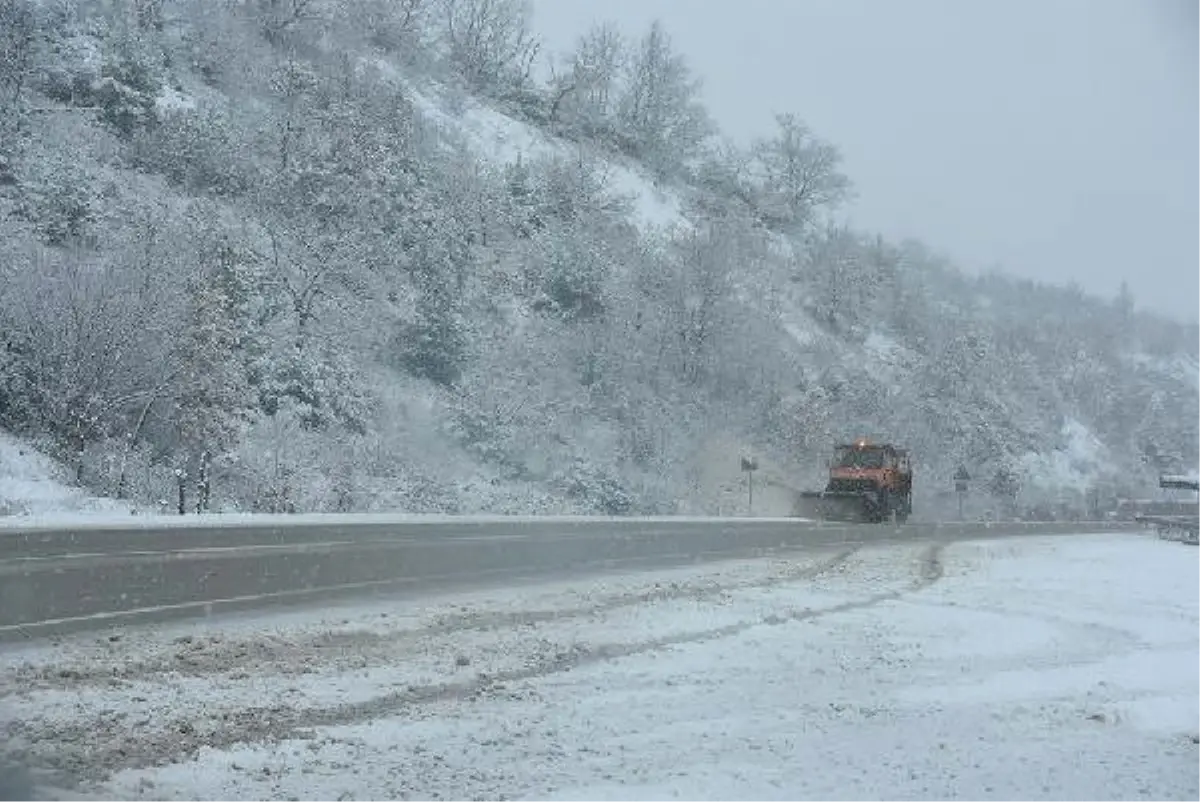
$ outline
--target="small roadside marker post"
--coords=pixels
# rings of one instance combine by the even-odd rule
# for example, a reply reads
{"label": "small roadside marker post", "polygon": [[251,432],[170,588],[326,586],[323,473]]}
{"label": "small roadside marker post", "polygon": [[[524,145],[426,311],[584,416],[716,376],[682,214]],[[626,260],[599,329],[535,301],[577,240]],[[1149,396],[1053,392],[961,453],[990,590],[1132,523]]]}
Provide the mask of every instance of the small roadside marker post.
{"label": "small roadside marker post", "polygon": [[955,489],[958,499],[958,516],[961,522],[964,518],[964,500],[968,490],[968,483],[971,477],[964,465],[960,465],[954,476]]}
{"label": "small roadside marker post", "polygon": [[758,462],[753,458],[743,456],[741,459],[741,469],[747,474],[748,488],[748,511],[751,516],[753,512],[753,472],[758,469]]}

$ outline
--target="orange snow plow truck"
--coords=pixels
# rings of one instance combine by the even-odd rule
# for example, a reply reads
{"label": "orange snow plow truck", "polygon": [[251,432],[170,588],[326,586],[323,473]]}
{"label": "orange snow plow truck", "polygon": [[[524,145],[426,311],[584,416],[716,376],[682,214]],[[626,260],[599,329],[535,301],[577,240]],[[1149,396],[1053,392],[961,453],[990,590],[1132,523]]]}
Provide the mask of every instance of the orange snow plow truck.
{"label": "orange snow plow truck", "polygon": [[894,520],[902,523],[912,513],[912,471],[908,452],[888,444],[874,444],[860,439],[851,444],[837,446],[829,467],[829,478],[824,491],[806,491],[798,494],[795,513],[799,516],[829,521],[882,523]]}

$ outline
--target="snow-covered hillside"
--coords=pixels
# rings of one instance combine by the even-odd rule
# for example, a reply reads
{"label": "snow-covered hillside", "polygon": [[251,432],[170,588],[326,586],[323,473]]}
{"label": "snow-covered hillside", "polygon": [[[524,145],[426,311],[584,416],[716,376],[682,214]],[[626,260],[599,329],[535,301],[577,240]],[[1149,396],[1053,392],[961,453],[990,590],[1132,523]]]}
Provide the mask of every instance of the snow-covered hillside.
{"label": "snow-covered hillside", "polygon": [[636,222],[643,228],[662,228],[689,227],[690,223],[681,211],[681,202],[674,190],[655,187],[645,170],[632,161],[601,150],[596,145],[567,141],[547,133],[527,122],[508,116],[476,98],[466,97],[454,102],[444,96],[444,89],[428,81],[419,89],[413,81],[407,81],[386,59],[375,62],[404,87],[409,98],[420,111],[450,142],[462,142],[475,157],[496,168],[549,159],[596,160],[600,183],[608,192],[631,199]]}
{"label": "snow-covered hillside", "polygon": [[[83,1],[63,8],[16,0],[2,6],[29,74],[9,88],[0,133],[0,426],[59,445],[91,493],[124,492],[142,505],[176,498],[181,480],[189,509],[260,511],[742,513],[740,463],[746,454],[769,466],[761,509],[778,512],[791,489],[817,484],[831,444],[861,435],[910,447],[927,501],[947,490],[957,466],[969,466],[980,493],[1019,506],[1152,491],[1157,475],[1197,464],[1197,335],[1192,328],[1067,289],[964,274],[917,242],[894,243],[828,222],[851,188],[835,148],[788,114],[749,149],[724,145],[700,101],[693,74],[660,25],[635,42],[598,27],[545,83],[527,69],[536,49],[518,4],[467,0],[301,4],[181,2],[130,6]],[[470,39],[444,13],[479,14]]]}

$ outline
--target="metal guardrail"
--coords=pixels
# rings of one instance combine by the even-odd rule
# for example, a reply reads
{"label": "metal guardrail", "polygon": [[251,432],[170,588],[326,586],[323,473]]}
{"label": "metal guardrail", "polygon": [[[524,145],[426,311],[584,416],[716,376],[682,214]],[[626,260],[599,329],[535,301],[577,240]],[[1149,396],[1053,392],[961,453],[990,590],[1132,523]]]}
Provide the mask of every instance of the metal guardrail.
{"label": "metal guardrail", "polygon": [[276,518],[223,526],[195,522],[186,527],[118,526],[21,529],[12,525],[0,529],[0,641],[74,630],[98,629],[132,621],[157,620],[379,592],[414,591],[425,592],[637,568],[669,566],[709,560],[776,555],[809,548],[854,546],[874,542],[937,541],[1130,530],[1130,523],[982,523],[841,525],[784,519],[686,518],[396,518],[381,516],[306,516],[296,521]]}
{"label": "metal guardrail", "polygon": [[1196,491],[1200,491],[1200,480],[1193,479],[1189,477],[1175,476],[1160,476],[1159,487],[1165,489],[1180,489]]}
{"label": "metal guardrail", "polygon": [[1200,545],[1200,517],[1182,516],[1164,516],[1146,515],[1135,517],[1139,523],[1155,528],[1160,537],[1193,545]]}

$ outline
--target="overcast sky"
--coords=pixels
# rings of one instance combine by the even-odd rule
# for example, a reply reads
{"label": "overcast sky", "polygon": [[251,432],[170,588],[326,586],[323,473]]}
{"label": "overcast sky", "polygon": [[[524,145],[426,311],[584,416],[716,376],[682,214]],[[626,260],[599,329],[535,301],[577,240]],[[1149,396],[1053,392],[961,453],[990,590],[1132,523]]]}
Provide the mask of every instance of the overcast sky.
{"label": "overcast sky", "polygon": [[725,133],[744,142],[770,131],[774,111],[793,111],[840,148],[859,197],[847,211],[854,224],[896,238],[917,236],[970,270],[989,269],[1061,282],[1074,279],[1091,291],[1110,297],[1126,278],[1140,307],[1152,307],[1181,319],[1197,320],[1200,292],[1200,125],[1196,0],[535,0],[535,24],[550,51],[565,51],[592,22],[610,18],[635,35],[659,17],[705,84],[705,101]]}

